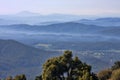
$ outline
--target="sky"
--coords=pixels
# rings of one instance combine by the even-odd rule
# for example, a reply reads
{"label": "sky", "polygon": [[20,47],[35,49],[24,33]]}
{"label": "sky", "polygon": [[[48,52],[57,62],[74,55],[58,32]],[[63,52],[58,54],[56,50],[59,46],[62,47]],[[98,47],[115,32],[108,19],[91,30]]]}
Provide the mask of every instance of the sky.
{"label": "sky", "polygon": [[83,15],[119,15],[120,13],[120,0],[0,0],[0,14],[13,14],[18,13],[24,11],[28,11],[36,13],[45,14],[53,14],[57,13],[62,14],[66,14]]}

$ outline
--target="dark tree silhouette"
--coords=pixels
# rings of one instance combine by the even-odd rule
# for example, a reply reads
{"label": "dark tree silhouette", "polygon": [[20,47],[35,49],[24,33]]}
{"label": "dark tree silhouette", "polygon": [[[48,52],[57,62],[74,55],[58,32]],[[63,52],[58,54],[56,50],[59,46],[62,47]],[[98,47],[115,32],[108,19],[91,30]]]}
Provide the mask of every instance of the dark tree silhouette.
{"label": "dark tree silhouette", "polygon": [[42,74],[41,76],[37,76],[35,80],[98,80],[95,74],[91,73],[91,66],[87,64],[82,62],[78,57],[73,58],[72,55],[72,51],[67,51],[69,50],[65,51],[63,55],[58,57],[54,57],[50,59],[47,60],[43,65],[43,69]]}
{"label": "dark tree silhouette", "polygon": [[115,70],[120,68],[120,61],[116,61],[112,67],[112,70]]}

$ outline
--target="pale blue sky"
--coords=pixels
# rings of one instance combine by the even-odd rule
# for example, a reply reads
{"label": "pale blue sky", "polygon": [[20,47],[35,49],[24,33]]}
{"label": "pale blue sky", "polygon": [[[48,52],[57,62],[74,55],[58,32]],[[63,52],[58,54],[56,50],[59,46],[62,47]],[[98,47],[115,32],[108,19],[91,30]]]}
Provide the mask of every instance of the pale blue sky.
{"label": "pale blue sky", "polygon": [[86,15],[93,15],[110,14],[116,15],[120,14],[120,0],[0,0],[0,14],[10,14],[17,13],[23,11],[29,11],[42,14],[51,14],[56,13],[69,14]]}

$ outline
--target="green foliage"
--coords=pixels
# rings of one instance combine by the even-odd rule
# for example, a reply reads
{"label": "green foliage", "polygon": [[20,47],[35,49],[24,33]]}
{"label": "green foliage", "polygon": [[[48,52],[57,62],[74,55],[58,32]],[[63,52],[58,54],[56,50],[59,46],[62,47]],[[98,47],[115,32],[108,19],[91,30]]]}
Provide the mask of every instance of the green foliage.
{"label": "green foliage", "polygon": [[26,76],[23,74],[15,76],[14,80],[26,80]]}
{"label": "green foliage", "polygon": [[[35,80],[120,80],[120,61],[116,61],[112,67],[110,68],[112,69],[108,69],[100,71],[97,75],[93,73],[91,73],[91,66],[87,64],[82,62],[77,56],[73,58],[72,55],[72,51],[67,51],[69,50],[65,51],[63,55],[58,57],[54,57],[47,60],[43,65],[43,70],[42,75],[38,76],[36,76]],[[19,75],[18,75],[13,78],[12,77],[12,76],[7,77],[5,80],[27,80],[25,75],[23,74]]]}
{"label": "green foliage", "polygon": [[120,68],[120,61],[116,61],[112,67],[112,68],[110,69],[115,70]]}
{"label": "green foliage", "polygon": [[63,55],[64,57],[68,59],[71,58],[72,58],[72,51],[66,50]]}
{"label": "green foliage", "polygon": [[91,72],[91,66],[87,64],[82,62],[83,61],[80,61],[78,57],[72,58],[72,51],[67,51],[69,50],[65,51],[63,55],[58,57],[54,57],[50,59],[47,60],[43,65],[43,69],[42,76],[40,77],[37,76],[35,80],[97,80],[97,78],[92,78],[96,75],[92,75]]}
{"label": "green foliage", "polygon": [[83,76],[78,78],[81,78],[79,79],[86,80],[90,80],[90,76],[91,77],[89,72],[85,72]]}
{"label": "green foliage", "polygon": [[[27,80],[25,75],[23,74],[20,75],[16,75],[13,79],[12,76],[7,77],[5,80]],[[1,80],[1,79],[0,78],[0,80]]]}
{"label": "green foliage", "polygon": [[42,76],[36,76],[35,80],[42,80]]}
{"label": "green foliage", "polygon": [[92,73],[90,79],[91,80],[99,80],[98,76],[96,74]]}

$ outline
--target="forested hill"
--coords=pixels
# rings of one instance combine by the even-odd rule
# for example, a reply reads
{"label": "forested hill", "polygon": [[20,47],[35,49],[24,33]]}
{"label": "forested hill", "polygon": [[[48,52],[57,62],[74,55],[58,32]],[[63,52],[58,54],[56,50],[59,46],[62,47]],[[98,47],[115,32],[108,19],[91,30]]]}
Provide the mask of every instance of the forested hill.
{"label": "forested hill", "polygon": [[[52,55],[47,55],[52,53],[54,55],[55,52],[42,50],[41,49],[37,49],[33,47],[28,46],[13,40],[0,40],[0,77],[5,77],[10,75],[14,75],[22,73],[28,74],[26,75],[30,78],[32,77],[39,73],[40,71],[38,70],[41,70],[40,66],[42,66],[42,65],[46,59],[50,57]],[[32,75],[33,75],[33,76],[29,76]]]}

